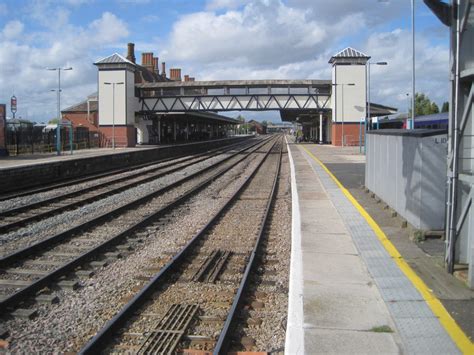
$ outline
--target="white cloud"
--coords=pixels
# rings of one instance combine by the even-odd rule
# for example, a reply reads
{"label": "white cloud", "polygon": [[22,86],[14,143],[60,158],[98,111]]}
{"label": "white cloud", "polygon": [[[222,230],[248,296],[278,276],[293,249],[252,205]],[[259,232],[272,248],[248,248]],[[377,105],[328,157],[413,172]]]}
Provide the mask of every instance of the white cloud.
{"label": "white cloud", "polygon": [[410,5],[408,1],[398,1],[379,2],[376,0],[340,0],[327,2],[327,0],[288,0],[288,6],[292,7],[305,9],[311,13],[311,17],[321,23],[328,24],[334,23],[348,16],[358,15],[364,18],[365,25],[371,27],[393,19],[403,13],[409,14]]}
{"label": "white cloud", "polygon": [[81,100],[87,95],[96,91],[97,70],[92,64],[97,57],[97,53],[107,47],[125,39],[129,33],[126,23],[110,12],[105,12],[98,18],[83,27],[74,26],[67,22],[62,29],[50,29],[46,32],[32,33],[18,37],[0,41],[0,102],[6,102],[14,89],[19,103],[18,116],[26,117],[27,112],[30,118],[40,121],[48,120],[55,115],[55,97],[49,90],[57,85],[57,72],[45,71],[45,67],[72,66],[74,70],[66,72],[62,76],[62,108],[71,105]]}
{"label": "white cloud", "polygon": [[215,10],[224,9],[235,9],[245,4],[250,2],[250,0],[209,0],[206,5],[206,9],[211,11]]}
{"label": "white cloud", "polygon": [[2,31],[3,38],[7,40],[16,38],[17,37],[21,34],[24,28],[24,27],[23,23],[17,20],[13,20],[13,21],[8,22],[4,27]]}
{"label": "white cloud", "polygon": [[324,48],[329,31],[313,21],[307,21],[307,12],[301,9],[289,8],[280,2],[267,3],[258,1],[246,5],[242,11],[228,11],[222,14],[216,14],[212,12],[201,12],[183,16],[175,23],[170,36],[169,46],[161,53],[171,60],[190,61],[199,63],[218,62],[225,62],[229,65],[271,66],[280,65],[310,58],[315,56],[318,48]]}
{"label": "white cloud", "polygon": [[113,14],[109,12],[105,12],[100,19],[93,21],[89,26],[93,33],[93,38],[94,42],[100,43],[104,42],[106,43],[115,41],[120,38],[128,36],[129,32],[126,23],[118,18]]}
{"label": "white cloud", "polygon": [[[389,66],[372,66],[371,71],[372,95],[373,101],[379,101],[388,105],[398,106],[405,111],[407,106],[406,92],[411,94],[411,76],[412,70],[411,58],[412,54],[410,32],[399,29],[390,32],[373,34],[368,39],[363,49],[371,55],[373,61],[387,61]],[[431,45],[428,39],[418,36],[416,40],[416,91],[424,93],[439,104],[448,100],[449,78],[449,50],[446,46]]]}

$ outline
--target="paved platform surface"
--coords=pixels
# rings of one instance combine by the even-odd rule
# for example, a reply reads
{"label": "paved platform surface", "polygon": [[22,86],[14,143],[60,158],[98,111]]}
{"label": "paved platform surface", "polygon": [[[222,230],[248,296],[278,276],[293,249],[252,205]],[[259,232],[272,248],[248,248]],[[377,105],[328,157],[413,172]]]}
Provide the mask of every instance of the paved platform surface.
{"label": "paved platform surface", "polygon": [[301,145],[289,144],[292,160],[293,226],[292,260],[290,282],[290,304],[286,348],[287,354],[346,353],[370,354],[377,353],[397,354],[401,353],[418,354],[457,354],[459,350],[425,300],[384,247],[372,228],[331,177]]}
{"label": "paved platform surface", "polygon": [[[393,217],[389,209],[384,209],[384,203],[373,198],[360,187],[364,184],[365,166],[365,156],[360,154],[358,147],[336,147],[329,145],[322,145],[305,144],[304,147],[311,151],[317,158],[321,160],[378,224],[406,261],[416,273],[432,291],[470,339],[474,340],[474,291],[467,288],[466,284],[446,272],[444,265],[444,251],[445,247],[444,240],[437,238],[431,238],[416,240],[414,234],[416,230],[408,224],[408,229],[403,226],[401,217]],[[462,271],[466,274],[466,268]]]}
{"label": "paved platform surface", "polygon": [[15,156],[0,157],[0,169],[5,169],[9,168],[48,163],[52,162],[63,161],[101,156],[119,154],[123,152],[129,152],[147,149],[153,149],[159,147],[165,147],[163,146],[150,146],[146,146],[127,148],[118,148],[114,149],[110,148],[99,148],[76,150],[71,156],[70,152],[64,152],[59,156],[55,153],[49,153],[27,154]]}

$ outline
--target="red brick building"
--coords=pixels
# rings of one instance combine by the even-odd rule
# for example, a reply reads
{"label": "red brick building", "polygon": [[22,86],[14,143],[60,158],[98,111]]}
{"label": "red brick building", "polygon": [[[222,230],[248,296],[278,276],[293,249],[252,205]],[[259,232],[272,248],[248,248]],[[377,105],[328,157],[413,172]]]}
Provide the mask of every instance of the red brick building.
{"label": "red brick building", "polygon": [[[114,129],[111,125],[101,124],[99,115],[98,98],[97,92],[88,96],[85,100],[63,110],[62,113],[62,118],[71,121],[74,127],[83,127],[88,128],[90,132],[99,132],[101,135],[101,144],[104,146],[111,146],[112,135],[112,131],[115,130],[115,140],[116,146],[134,146],[136,143],[136,129],[132,126],[127,126],[116,124]],[[161,73],[159,69],[159,58],[154,56],[153,52],[142,52],[141,65],[136,63],[133,43],[129,43],[128,46],[126,60],[133,64],[135,68],[134,79],[135,83],[171,81],[181,81],[181,69],[177,68],[170,69],[170,78],[166,74],[166,65],[163,61],[161,68]],[[185,81],[194,81],[194,77],[184,76]]]}

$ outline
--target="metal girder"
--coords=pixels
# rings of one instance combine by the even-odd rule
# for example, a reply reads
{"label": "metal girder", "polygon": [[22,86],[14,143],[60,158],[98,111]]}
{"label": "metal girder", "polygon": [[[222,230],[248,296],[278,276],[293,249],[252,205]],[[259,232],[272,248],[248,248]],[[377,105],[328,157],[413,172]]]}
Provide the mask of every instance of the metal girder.
{"label": "metal girder", "polygon": [[470,60],[469,52],[473,37],[472,32],[473,27],[472,20],[473,15],[472,6],[473,0],[453,0],[450,5],[443,5],[450,11],[451,37],[451,80],[447,167],[446,232],[446,249],[445,260],[448,271],[453,274],[455,263],[469,263],[468,283],[470,287],[474,289],[474,249],[468,247],[473,240],[473,230],[474,212],[472,208],[472,200],[474,195],[473,172],[474,144],[472,121],[474,86],[472,73],[474,69]]}
{"label": "metal girder", "polygon": [[263,95],[252,94],[232,95],[186,95],[168,96],[150,97],[144,96],[140,98],[142,112],[177,112],[200,111],[229,111],[242,110],[253,111],[276,110],[318,110],[327,108],[330,98],[330,94],[325,95],[317,94],[279,94]]}

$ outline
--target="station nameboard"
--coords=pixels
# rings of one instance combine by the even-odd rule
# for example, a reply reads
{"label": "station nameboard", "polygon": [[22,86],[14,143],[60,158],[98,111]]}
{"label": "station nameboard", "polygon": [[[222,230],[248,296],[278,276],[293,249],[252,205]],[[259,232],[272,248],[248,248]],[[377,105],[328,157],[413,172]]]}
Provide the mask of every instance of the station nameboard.
{"label": "station nameboard", "polygon": [[11,98],[11,102],[10,103],[11,107],[11,111],[14,115],[17,111],[17,100],[16,96],[13,95]]}

